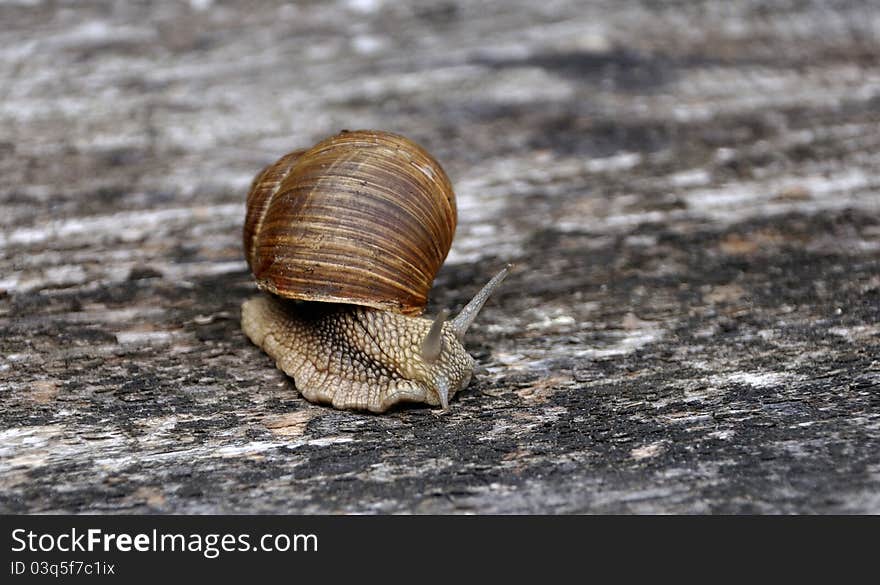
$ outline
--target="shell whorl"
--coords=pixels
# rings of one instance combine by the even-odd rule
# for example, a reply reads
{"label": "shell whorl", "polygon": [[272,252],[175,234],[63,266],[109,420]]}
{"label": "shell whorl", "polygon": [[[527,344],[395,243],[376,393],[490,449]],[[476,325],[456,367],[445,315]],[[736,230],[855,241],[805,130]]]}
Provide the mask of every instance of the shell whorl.
{"label": "shell whorl", "polygon": [[260,288],[286,298],[356,304],[413,315],[422,313],[435,276],[450,250],[456,224],[456,205],[451,183],[439,163],[420,146],[401,136],[385,132],[365,131],[340,132],[311,148],[287,154],[256,176],[248,197],[244,236],[245,255]]}

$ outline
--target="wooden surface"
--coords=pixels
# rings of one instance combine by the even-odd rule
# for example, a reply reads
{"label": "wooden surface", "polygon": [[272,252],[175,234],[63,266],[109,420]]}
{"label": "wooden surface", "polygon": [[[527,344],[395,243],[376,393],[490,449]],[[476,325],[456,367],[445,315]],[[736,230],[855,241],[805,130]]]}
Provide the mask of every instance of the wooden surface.
{"label": "wooden surface", "polygon": [[[0,2],[0,385],[0,512],[198,513],[458,512],[879,513],[880,493],[880,17],[873,2],[397,2],[374,0],[339,2]],[[452,253],[436,281],[428,312],[459,308],[504,262],[518,268],[472,329],[467,345],[485,369],[445,413],[416,407],[377,417],[309,405],[239,329],[239,305],[255,291],[240,249],[244,194],[254,173],[288,149],[306,146],[343,128],[378,128],[402,133],[420,142],[444,164],[458,192],[460,223]]]}

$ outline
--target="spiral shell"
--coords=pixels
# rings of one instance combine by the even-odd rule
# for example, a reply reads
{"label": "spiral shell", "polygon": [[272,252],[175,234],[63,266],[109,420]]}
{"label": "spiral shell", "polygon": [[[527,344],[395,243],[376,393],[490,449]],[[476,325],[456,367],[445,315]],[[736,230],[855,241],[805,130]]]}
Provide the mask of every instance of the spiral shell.
{"label": "spiral shell", "polygon": [[285,298],[355,304],[413,315],[422,314],[435,276],[447,255],[455,232],[457,213],[452,185],[439,163],[420,146],[406,138],[384,131],[345,131],[324,140],[309,149],[291,152],[263,170],[255,179],[248,195],[244,235],[245,256],[260,288]]}

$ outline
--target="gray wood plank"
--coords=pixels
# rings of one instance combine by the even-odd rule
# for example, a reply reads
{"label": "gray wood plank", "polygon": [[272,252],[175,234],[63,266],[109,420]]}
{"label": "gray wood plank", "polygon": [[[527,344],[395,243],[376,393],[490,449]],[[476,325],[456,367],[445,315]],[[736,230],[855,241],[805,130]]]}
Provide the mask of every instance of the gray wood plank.
{"label": "gray wood plank", "polygon": [[[880,513],[880,132],[880,22],[871,2],[800,3],[766,2],[400,2],[363,0],[337,3],[153,2],[0,2],[0,510],[5,512],[414,513]],[[255,290],[240,249],[245,193],[254,172],[289,149],[306,146],[342,128],[378,128],[404,133],[440,158],[457,188],[460,222],[452,252],[436,281],[428,312],[459,308],[504,262],[516,262],[516,271],[473,328],[467,344],[485,370],[445,413],[414,407],[375,417],[310,405],[239,329],[239,305]]]}

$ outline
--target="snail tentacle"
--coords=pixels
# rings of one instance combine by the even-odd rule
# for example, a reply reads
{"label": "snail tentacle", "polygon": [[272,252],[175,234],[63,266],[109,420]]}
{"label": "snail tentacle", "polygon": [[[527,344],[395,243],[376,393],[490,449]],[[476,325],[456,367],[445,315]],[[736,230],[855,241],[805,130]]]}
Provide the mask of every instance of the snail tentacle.
{"label": "snail tentacle", "polygon": [[448,309],[442,309],[432,324],[431,328],[425,337],[421,345],[421,357],[426,363],[431,364],[435,362],[439,356],[443,348],[442,337],[442,327],[449,314]]}
{"label": "snail tentacle", "polygon": [[473,298],[451,322],[452,328],[455,332],[456,337],[460,340],[462,340],[467,331],[474,321],[485,303],[499,287],[502,282],[509,273],[513,265],[508,264],[492,278]]}

